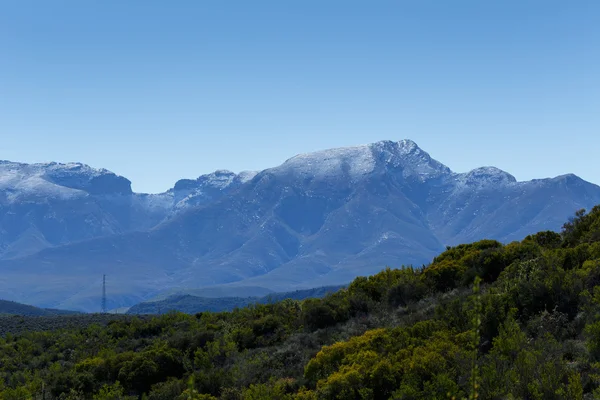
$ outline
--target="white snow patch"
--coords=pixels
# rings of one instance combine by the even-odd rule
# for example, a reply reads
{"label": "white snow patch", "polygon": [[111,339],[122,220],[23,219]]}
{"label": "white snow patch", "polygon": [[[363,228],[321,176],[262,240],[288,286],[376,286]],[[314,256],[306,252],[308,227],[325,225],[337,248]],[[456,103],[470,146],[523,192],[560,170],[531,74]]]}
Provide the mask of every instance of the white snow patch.
{"label": "white snow patch", "polygon": [[460,190],[473,187],[487,187],[510,186],[518,183],[514,176],[496,167],[480,167],[466,173],[453,174],[453,178],[456,190]]}
{"label": "white snow patch", "polygon": [[54,163],[40,164],[23,164],[4,161],[0,163],[0,191],[6,191],[6,199],[10,202],[16,201],[23,196],[50,197],[69,198],[80,196],[87,196],[86,192],[81,190],[70,188],[55,184],[46,179],[46,175],[50,171],[56,174],[64,170],[67,173],[72,173],[72,170],[80,168],[81,164],[58,164]]}
{"label": "white snow patch", "polygon": [[218,170],[198,179],[205,179],[205,185],[210,186],[221,189],[223,189],[231,185],[236,176],[233,172],[226,170]]}
{"label": "white snow patch", "polygon": [[319,151],[312,153],[298,155],[288,160],[278,167],[272,169],[272,171],[290,174],[300,177],[309,177],[322,178],[338,176],[346,173],[353,179],[357,179],[368,174],[374,170],[376,163],[369,145],[361,145],[363,146],[348,147]]}
{"label": "white snow patch", "polygon": [[384,156],[386,165],[396,168],[402,167],[402,174],[404,178],[413,177],[422,181],[453,173],[448,167],[430,157],[428,153],[419,148],[415,142],[409,139],[405,139],[397,142],[385,141],[378,142],[371,145],[374,151]]}
{"label": "white snow patch", "polygon": [[253,179],[259,173],[256,171],[243,171],[239,173],[237,177],[241,183],[245,183]]}
{"label": "white snow patch", "polygon": [[173,192],[164,192],[166,193],[154,194],[138,194],[133,197],[140,205],[147,208],[152,210],[161,209],[167,210],[173,207],[174,197]]}

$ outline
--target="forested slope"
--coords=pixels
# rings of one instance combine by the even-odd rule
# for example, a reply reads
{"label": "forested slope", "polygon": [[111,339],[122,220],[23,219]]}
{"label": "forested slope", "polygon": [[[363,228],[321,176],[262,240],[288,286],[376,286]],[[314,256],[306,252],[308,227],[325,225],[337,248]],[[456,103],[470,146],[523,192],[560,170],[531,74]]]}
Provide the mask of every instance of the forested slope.
{"label": "forested slope", "polygon": [[40,308],[36,307],[11,301],[0,300],[0,315],[14,315],[37,316],[46,316],[59,315],[78,314],[74,311]]}
{"label": "forested slope", "polygon": [[299,290],[292,292],[273,293],[265,296],[257,297],[219,297],[215,298],[195,296],[186,294],[181,294],[170,296],[166,299],[157,301],[140,303],[130,308],[127,312],[129,314],[160,314],[172,311],[178,311],[188,313],[194,313],[206,311],[218,312],[225,311],[231,311],[236,308],[249,306],[255,304],[266,304],[281,301],[288,299],[297,300],[303,300],[309,298],[321,298],[344,287],[339,285],[337,286],[329,286],[310,289]]}
{"label": "forested slope", "polygon": [[92,325],[64,330],[7,335],[0,342],[0,398],[5,399],[134,399],[427,399],[468,398],[495,399],[579,399],[600,397],[600,206],[588,213],[582,212],[565,225],[561,234],[544,231],[508,245],[489,240],[449,248],[424,269],[389,269],[371,277],[355,279],[347,288],[321,299],[287,300],[275,304],[255,305],[230,312],[189,314],[174,313],[144,320],[138,318],[115,320],[106,326]]}

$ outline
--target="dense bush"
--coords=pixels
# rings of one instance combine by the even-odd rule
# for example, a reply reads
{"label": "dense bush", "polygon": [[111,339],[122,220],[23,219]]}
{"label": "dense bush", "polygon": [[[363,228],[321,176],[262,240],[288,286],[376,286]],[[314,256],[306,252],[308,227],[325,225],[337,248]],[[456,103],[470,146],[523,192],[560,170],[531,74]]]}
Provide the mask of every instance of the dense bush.
{"label": "dense bush", "polygon": [[488,240],[449,248],[421,270],[410,267],[385,270],[375,276],[358,278],[347,287],[321,299],[287,300],[271,304],[257,304],[229,312],[189,315],[180,313],[143,317],[71,316],[44,318],[5,317],[0,319],[0,399],[222,399],[241,400],[283,399],[445,399],[449,398],[516,399],[577,399],[600,398],[600,206],[587,213],[579,211],[565,226],[561,234],[544,231],[507,245]]}

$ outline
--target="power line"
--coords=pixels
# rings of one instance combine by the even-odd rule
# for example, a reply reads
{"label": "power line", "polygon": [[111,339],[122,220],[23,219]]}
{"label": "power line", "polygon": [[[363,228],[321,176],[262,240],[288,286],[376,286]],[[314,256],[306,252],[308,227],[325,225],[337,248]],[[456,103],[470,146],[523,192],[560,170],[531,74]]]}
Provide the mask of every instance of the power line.
{"label": "power line", "polygon": [[102,301],[101,305],[102,313],[106,313],[107,312],[106,305],[106,276],[104,273],[103,278],[103,282],[102,297]]}

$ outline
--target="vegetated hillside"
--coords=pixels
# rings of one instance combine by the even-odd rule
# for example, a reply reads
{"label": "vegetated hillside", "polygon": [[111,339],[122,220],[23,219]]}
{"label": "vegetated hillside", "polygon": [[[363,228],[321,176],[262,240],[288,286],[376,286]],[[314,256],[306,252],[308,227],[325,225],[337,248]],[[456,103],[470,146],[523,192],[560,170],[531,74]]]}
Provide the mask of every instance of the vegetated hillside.
{"label": "vegetated hillside", "polygon": [[147,301],[148,302],[152,302],[164,300],[171,296],[185,295],[189,295],[197,297],[210,298],[215,298],[236,297],[240,298],[255,297],[263,297],[276,292],[260,287],[245,286],[242,288],[229,288],[225,286],[217,286],[215,287],[191,288],[173,288],[162,291]]}
{"label": "vegetated hillside", "polygon": [[0,300],[0,315],[12,315],[35,316],[43,316],[60,315],[77,314],[78,312],[74,311],[51,309],[44,309],[32,306],[5,300]]}
{"label": "vegetated hillside", "polygon": [[104,327],[98,325],[52,332],[32,332],[0,338],[0,398],[7,400],[29,398],[63,399],[95,398],[102,399],[150,399],[423,399],[470,398],[493,399],[589,399],[600,396],[600,205],[587,214],[581,211],[559,234],[547,230],[507,245],[488,240],[448,248],[424,269],[388,269],[374,276],[357,278],[347,287],[322,299],[286,300],[273,304],[255,305],[230,312],[188,314],[174,313],[148,319],[115,320]]}
{"label": "vegetated hillside", "polygon": [[[36,332],[66,330],[74,331],[92,326],[106,326],[109,322],[120,321],[130,321],[133,317],[121,314],[69,314],[65,315],[32,316],[18,315],[0,315],[0,337],[12,337],[12,335],[25,334]],[[138,320],[146,320],[150,317],[141,315]],[[4,400],[4,398],[0,396],[0,399]]]}
{"label": "vegetated hillside", "polygon": [[[484,167],[465,173],[454,173],[408,139],[396,142],[384,141],[362,146],[334,149],[296,156],[278,166],[253,175],[216,174],[206,181],[180,181],[175,194],[193,192],[178,202],[192,205],[147,232],[137,232],[92,239],[47,249],[26,257],[0,261],[0,297],[45,307],[97,311],[100,304],[102,273],[110,278],[108,309],[127,307],[153,298],[165,290],[189,287],[228,291],[227,297],[236,296],[250,287],[277,292],[348,283],[355,277],[377,273],[387,266],[420,265],[427,263],[447,246],[488,238],[506,242],[523,239],[527,235],[542,230],[558,230],[575,209],[589,208],[600,202],[600,188],[573,175],[563,175],[556,178],[519,182],[511,175],[496,168]],[[213,189],[203,186],[208,181]]]}
{"label": "vegetated hillside", "polygon": [[288,299],[297,300],[303,300],[309,298],[320,298],[326,295],[341,289],[344,286],[330,286],[311,289],[280,293],[275,293],[260,297],[230,297],[214,298],[194,296],[185,294],[170,296],[164,300],[149,302],[143,302],[132,307],[126,312],[129,314],[161,314],[172,311],[177,311],[187,313],[195,313],[207,311],[215,312],[230,311],[242,307],[255,304],[268,304]]}

